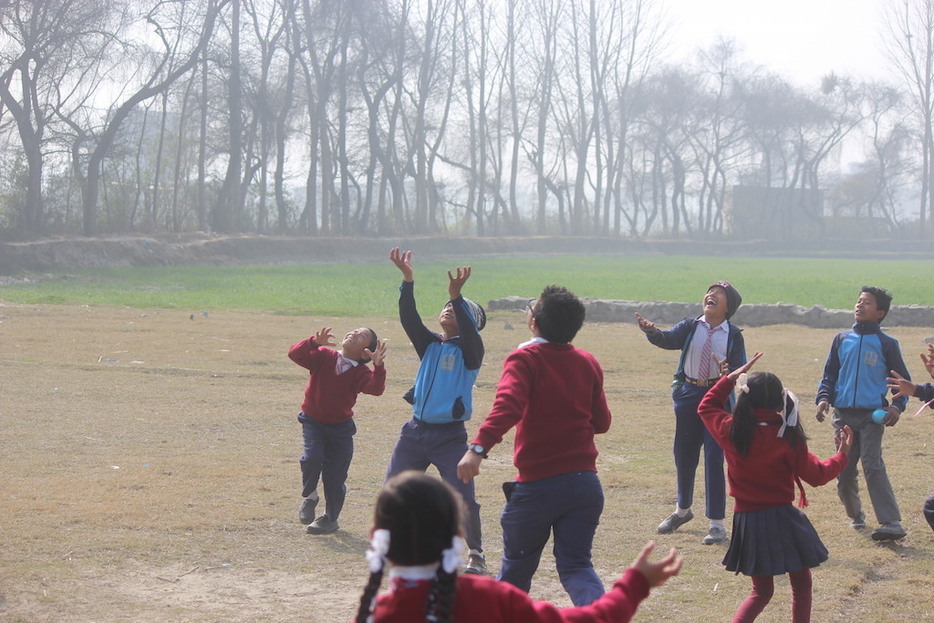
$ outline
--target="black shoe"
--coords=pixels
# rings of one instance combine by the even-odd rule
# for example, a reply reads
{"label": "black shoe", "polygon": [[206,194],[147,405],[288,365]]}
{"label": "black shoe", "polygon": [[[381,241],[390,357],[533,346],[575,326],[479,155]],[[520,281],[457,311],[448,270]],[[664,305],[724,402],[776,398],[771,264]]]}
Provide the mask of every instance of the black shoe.
{"label": "black shoe", "polygon": [[871,536],[873,540],[878,541],[898,540],[904,538],[907,534],[899,522],[887,522],[882,524],[882,526],[873,531]]}
{"label": "black shoe", "polygon": [[307,528],[307,533],[318,535],[330,534],[338,530],[339,526],[338,522],[330,520],[326,515],[322,515],[313,521]]}
{"label": "black shoe", "polygon": [[304,499],[298,513],[299,522],[305,525],[311,524],[315,517],[315,509],[320,499],[316,491],[312,494]]}
{"label": "black shoe", "polygon": [[657,532],[661,534],[668,534],[674,531],[681,526],[693,519],[693,512],[689,510],[685,516],[681,517],[674,513],[663,521],[657,528]]}
{"label": "black shoe", "polygon": [[487,575],[487,571],[485,557],[481,554],[470,554],[466,565],[463,570],[463,573],[468,574],[483,575]]}

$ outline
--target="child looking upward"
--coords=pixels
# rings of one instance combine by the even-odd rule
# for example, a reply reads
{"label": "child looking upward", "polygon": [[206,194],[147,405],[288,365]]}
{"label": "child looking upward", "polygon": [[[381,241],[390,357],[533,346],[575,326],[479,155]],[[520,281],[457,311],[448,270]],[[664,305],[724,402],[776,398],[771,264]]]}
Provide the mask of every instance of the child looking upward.
{"label": "child looking upward", "polygon": [[[300,460],[303,501],[299,511],[299,522],[308,525],[307,532],[311,534],[329,534],[339,529],[338,519],[346,496],[346,481],[353,454],[353,435],[357,432],[352,411],[359,393],[379,396],[384,392],[386,375],[384,364],[386,346],[371,328],[360,328],[345,334],[339,351],[326,347],[334,344],[330,327],[324,327],[313,336],[294,344],[287,353],[291,360],[310,372],[298,421],[302,424],[304,453]],[[326,510],[324,514],[314,517],[319,498],[317,490],[319,478],[323,481]],[[372,360],[373,370],[364,365]]]}

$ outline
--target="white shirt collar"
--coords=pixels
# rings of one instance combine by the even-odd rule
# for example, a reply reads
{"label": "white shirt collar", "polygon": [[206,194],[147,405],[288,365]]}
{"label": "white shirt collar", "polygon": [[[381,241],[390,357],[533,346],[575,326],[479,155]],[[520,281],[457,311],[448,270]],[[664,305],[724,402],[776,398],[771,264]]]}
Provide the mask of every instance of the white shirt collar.
{"label": "white shirt collar", "polygon": [[416,566],[400,566],[392,565],[389,572],[390,578],[396,578],[415,581],[420,580],[428,580],[433,579],[436,575],[440,562],[436,562],[431,564]]}
{"label": "white shirt collar", "polygon": [[517,349],[518,348],[523,348],[534,345],[539,344],[549,343],[549,341],[542,337],[538,336],[531,339],[518,345]]}

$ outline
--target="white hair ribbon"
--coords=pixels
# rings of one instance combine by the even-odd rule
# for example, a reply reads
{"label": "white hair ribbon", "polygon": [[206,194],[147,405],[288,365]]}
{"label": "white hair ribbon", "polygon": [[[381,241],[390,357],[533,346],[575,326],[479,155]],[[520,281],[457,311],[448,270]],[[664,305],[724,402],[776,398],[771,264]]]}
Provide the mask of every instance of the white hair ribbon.
{"label": "white hair ribbon", "polygon": [[[787,427],[796,427],[798,423],[798,398],[794,393],[784,388],[782,389],[782,418],[783,422],[778,432],[778,437],[782,437]],[[787,401],[786,398],[790,398],[792,402],[792,408],[791,413],[786,415],[786,410],[785,405]]]}
{"label": "white hair ribbon", "polygon": [[385,565],[385,558],[389,550],[390,538],[390,534],[389,530],[383,529],[378,529],[373,532],[370,545],[365,555],[368,562],[371,573],[378,573]]}
{"label": "white hair ribbon", "polygon": [[452,539],[451,547],[442,551],[441,565],[445,572],[452,575],[463,563],[462,552],[465,545],[464,539],[455,535]]}
{"label": "white hair ribbon", "polygon": [[741,373],[737,379],[736,383],[736,387],[740,392],[745,393],[749,393],[748,380],[748,373]]}

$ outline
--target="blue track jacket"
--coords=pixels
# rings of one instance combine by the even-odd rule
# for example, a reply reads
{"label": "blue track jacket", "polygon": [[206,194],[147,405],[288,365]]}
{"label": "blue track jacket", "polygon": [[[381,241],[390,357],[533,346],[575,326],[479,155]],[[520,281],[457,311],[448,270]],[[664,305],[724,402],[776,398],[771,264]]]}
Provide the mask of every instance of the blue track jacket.
{"label": "blue track jacket", "polygon": [[[889,406],[887,395],[888,391],[886,379],[892,369],[910,381],[910,375],[903,361],[898,341],[882,331],[879,323],[857,322],[851,329],[837,334],[834,339],[824,369],[823,378],[819,385],[815,403],[826,400],[835,408],[875,409]],[[904,412],[908,399],[905,395],[893,400],[892,405]]]}
{"label": "blue track jacket", "polygon": [[413,417],[424,422],[438,424],[470,420],[472,413],[472,390],[484,357],[484,346],[475,322],[462,296],[452,300],[453,307],[461,335],[447,340],[441,335],[431,331],[423,323],[417,310],[414,295],[414,282],[403,282],[400,288],[399,311],[401,322],[421,361],[417,374],[412,398]]}

